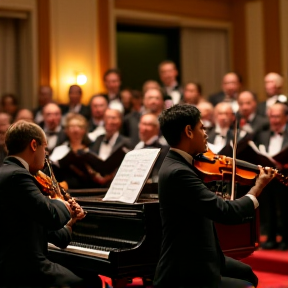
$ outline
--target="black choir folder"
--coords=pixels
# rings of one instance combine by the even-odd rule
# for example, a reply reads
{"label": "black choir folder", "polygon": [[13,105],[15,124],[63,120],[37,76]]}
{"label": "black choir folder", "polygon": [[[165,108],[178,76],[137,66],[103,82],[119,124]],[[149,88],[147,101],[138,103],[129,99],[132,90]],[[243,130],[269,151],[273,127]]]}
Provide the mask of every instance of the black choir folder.
{"label": "black choir folder", "polygon": [[260,165],[264,167],[268,166],[269,167],[275,167],[282,168],[278,166],[280,166],[288,163],[288,146],[284,147],[280,152],[275,155],[271,156],[266,152],[264,145],[259,145],[259,149],[253,141],[248,141],[248,144],[238,156],[237,154],[237,158],[257,165]]}
{"label": "black choir folder", "polygon": [[120,165],[126,154],[130,150],[123,146],[118,147],[115,151],[105,160],[100,159],[97,154],[87,148],[88,149],[78,150],[77,153],[73,152],[72,150],[61,159],[58,161],[61,168],[66,169],[71,169],[72,164],[76,169],[81,171],[86,176],[88,172],[87,164],[96,172],[100,173],[102,176],[113,173]]}
{"label": "black choir folder", "polygon": [[158,157],[160,153],[161,149],[159,148],[149,148],[145,149],[139,149],[133,150],[127,153],[124,158],[103,200],[104,201],[115,201],[127,203],[134,203],[138,198],[147,180]]}

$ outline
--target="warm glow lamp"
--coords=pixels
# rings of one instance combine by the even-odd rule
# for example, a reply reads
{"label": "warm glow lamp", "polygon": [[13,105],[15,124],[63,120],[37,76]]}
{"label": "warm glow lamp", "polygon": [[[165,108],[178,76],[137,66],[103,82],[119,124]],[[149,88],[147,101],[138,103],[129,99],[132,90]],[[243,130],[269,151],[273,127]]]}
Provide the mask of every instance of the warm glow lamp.
{"label": "warm glow lamp", "polygon": [[82,73],[78,73],[80,74],[77,74],[76,79],[76,83],[79,85],[84,85],[87,81],[87,76]]}

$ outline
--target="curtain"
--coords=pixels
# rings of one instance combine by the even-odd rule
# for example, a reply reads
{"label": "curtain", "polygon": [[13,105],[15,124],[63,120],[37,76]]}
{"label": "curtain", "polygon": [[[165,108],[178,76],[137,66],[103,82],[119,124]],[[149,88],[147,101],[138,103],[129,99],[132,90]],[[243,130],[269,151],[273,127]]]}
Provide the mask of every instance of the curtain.
{"label": "curtain", "polygon": [[183,28],[181,31],[181,53],[182,75],[183,84],[184,84],[190,81],[201,83],[203,90],[203,95],[206,96],[221,90],[221,84],[223,75],[230,71],[230,67],[229,44],[228,31],[224,29],[213,29],[191,28]]}
{"label": "curtain", "polygon": [[17,87],[17,29],[17,24],[15,19],[11,18],[0,18],[0,97],[5,93],[13,93],[17,96],[18,92]]}

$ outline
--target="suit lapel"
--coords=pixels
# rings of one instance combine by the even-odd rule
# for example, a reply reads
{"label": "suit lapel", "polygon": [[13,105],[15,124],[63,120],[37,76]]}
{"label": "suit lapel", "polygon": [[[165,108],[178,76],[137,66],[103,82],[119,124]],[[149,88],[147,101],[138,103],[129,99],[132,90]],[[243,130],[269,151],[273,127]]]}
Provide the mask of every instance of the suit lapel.
{"label": "suit lapel", "polygon": [[288,126],[287,124],[285,130],[283,134],[283,138],[282,149],[286,146],[288,145]]}

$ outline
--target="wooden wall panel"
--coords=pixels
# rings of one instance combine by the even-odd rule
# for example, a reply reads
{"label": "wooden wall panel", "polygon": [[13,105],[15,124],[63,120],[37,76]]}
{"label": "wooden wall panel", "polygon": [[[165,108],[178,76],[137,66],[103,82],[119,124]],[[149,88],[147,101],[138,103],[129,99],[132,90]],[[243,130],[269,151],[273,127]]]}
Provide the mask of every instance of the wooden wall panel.
{"label": "wooden wall panel", "polygon": [[106,70],[110,69],[111,63],[111,40],[110,33],[111,29],[110,24],[110,5],[109,1],[104,1],[98,0],[97,3],[97,43],[98,47],[97,52],[97,66],[99,77],[100,75],[99,82],[99,91],[105,91],[102,78]]}
{"label": "wooden wall panel", "polygon": [[210,0],[176,0],[147,0],[143,1],[127,0],[115,0],[115,9],[125,9],[138,10],[143,12],[148,11],[156,13],[173,14],[186,16],[191,17],[207,18],[212,19],[223,20],[227,20],[231,19],[231,1],[227,0],[216,0],[218,1]]}
{"label": "wooden wall panel", "polygon": [[242,76],[243,80],[243,86],[245,87],[247,84],[247,76],[248,78],[247,69],[247,60],[246,37],[247,37],[246,33],[245,10],[245,1],[233,0],[231,10],[233,30],[232,41],[232,70],[238,73]]}
{"label": "wooden wall panel", "polygon": [[42,0],[37,2],[37,6],[38,28],[38,35],[39,67],[39,85],[50,85],[50,11],[49,0]]}
{"label": "wooden wall panel", "polygon": [[264,39],[265,55],[265,73],[274,72],[281,73],[281,55],[280,32],[280,19],[279,4],[279,0],[263,0],[263,11],[264,27],[265,35]]}

